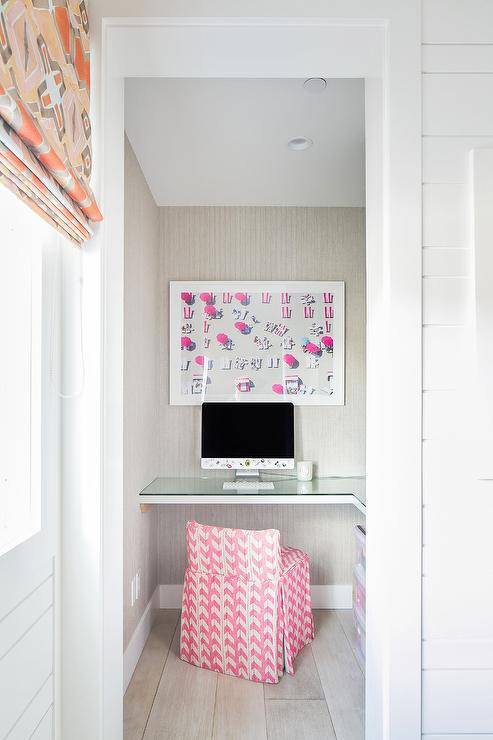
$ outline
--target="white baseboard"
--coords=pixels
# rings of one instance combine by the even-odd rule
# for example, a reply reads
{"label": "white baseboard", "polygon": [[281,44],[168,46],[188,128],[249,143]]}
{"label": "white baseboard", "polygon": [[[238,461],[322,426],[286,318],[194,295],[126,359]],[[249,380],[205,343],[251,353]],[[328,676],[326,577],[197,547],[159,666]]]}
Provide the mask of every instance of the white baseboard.
{"label": "white baseboard", "polygon": [[311,590],[312,608],[317,609],[352,609],[353,588],[351,584],[339,584],[337,585],[311,585]]}
{"label": "white baseboard", "polygon": [[151,598],[146,606],[145,610],[134,631],[123,656],[123,693],[125,693],[151,630],[153,622],[153,610],[161,607],[160,600],[160,589],[163,587],[157,586]]}
{"label": "white baseboard", "polygon": [[[344,584],[342,585],[311,585],[312,608],[316,609],[350,609],[352,606],[352,584]],[[181,608],[182,594],[183,588],[181,584],[176,585],[162,585],[159,587],[160,595],[159,600],[160,608]]]}

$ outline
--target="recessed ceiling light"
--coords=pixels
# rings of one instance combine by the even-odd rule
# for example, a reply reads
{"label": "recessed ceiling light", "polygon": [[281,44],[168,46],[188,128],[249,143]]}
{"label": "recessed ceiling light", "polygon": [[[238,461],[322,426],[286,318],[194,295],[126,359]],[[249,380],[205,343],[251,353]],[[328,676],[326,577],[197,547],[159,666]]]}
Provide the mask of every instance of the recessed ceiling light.
{"label": "recessed ceiling light", "polygon": [[314,94],[318,94],[323,92],[327,88],[327,83],[326,79],[319,77],[313,77],[305,80],[303,84],[306,91]]}
{"label": "recessed ceiling light", "polygon": [[288,141],[288,147],[292,150],[298,151],[305,150],[309,148],[313,145],[313,141],[306,137],[298,136],[293,138]]}

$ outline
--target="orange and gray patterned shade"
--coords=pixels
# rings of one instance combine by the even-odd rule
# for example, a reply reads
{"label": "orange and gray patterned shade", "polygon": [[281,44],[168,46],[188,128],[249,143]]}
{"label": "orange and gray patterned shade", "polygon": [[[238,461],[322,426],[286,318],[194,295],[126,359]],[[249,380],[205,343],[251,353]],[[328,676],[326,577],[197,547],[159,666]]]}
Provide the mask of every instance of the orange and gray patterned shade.
{"label": "orange and gray patterned shade", "polygon": [[89,114],[90,70],[90,42],[87,10],[84,0],[0,0],[0,180],[44,219],[78,246],[92,236],[91,221],[100,221],[102,217],[89,184],[92,164],[91,129]]}

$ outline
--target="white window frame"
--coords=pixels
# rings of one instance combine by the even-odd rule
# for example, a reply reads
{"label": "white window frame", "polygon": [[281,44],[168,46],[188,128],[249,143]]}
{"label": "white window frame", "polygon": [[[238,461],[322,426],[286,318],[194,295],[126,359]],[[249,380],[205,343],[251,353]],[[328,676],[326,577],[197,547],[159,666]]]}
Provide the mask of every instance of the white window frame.
{"label": "white window frame", "polygon": [[[222,77],[362,77],[366,79],[368,328],[367,333],[367,476],[368,574],[366,740],[416,740],[421,734],[421,206],[420,3],[416,0],[329,1],[325,18],[206,18],[104,17],[105,2],[91,8],[95,60],[93,118],[101,201],[106,220],[84,257],[84,333],[86,346],[87,380],[83,396],[67,418],[64,434],[72,436],[74,470],[85,475],[66,478],[74,505],[64,516],[64,528],[70,539],[71,561],[64,558],[67,571],[68,635],[77,635],[77,649],[70,652],[72,678],[64,683],[65,711],[74,740],[88,737],[118,740],[122,737],[122,575],[123,546],[122,487],[123,274],[124,78],[131,76]],[[81,540],[79,520],[81,505],[92,534],[92,544]],[[156,4],[144,2],[131,11],[145,17],[146,7],[156,8]],[[91,546],[91,567],[79,564]]]}
{"label": "white window frame", "polygon": [[[53,572],[54,579],[54,700],[55,726],[59,726],[60,699],[59,664],[60,626],[59,597],[60,570],[58,556],[59,548],[60,462],[60,399],[58,394],[60,349],[59,323],[60,313],[59,257],[61,247],[67,243],[47,224],[34,214],[29,212],[24,204],[2,187],[0,195],[3,214],[0,230],[4,239],[12,216],[15,230],[18,225],[25,238],[31,241],[35,263],[36,299],[33,309],[37,349],[34,354],[37,366],[35,376],[37,403],[35,418],[31,420],[31,448],[34,453],[31,465],[35,485],[26,494],[26,526],[19,529],[0,555],[0,582],[2,593],[9,597],[25,585],[29,593],[29,584],[37,584],[46,573]],[[9,317],[15,322],[15,314]]]}
{"label": "white window frame", "polygon": [[[43,320],[45,308],[43,304],[44,280],[43,247],[45,240],[46,227],[35,214],[25,210],[26,206],[7,190],[0,190],[0,209],[5,241],[2,249],[13,249],[12,260],[16,259],[16,250],[28,248],[30,253],[26,268],[30,273],[30,320],[29,337],[22,335],[18,341],[30,343],[30,376],[29,403],[30,408],[29,435],[30,440],[27,465],[29,470],[27,486],[16,492],[18,512],[15,520],[6,512],[0,512],[0,558],[41,531],[42,523],[43,470],[42,459],[42,447],[43,433],[46,422],[46,400],[44,392],[44,375],[47,370],[43,348],[44,331]],[[15,373],[16,358],[2,346],[3,362],[9,362]],[[13,328],[17,331],[15,312],[5,310],[2,320],[11,322]],[[14,404],[19,403],[16,388],[10,388],[11,399]],[[16,434],[15,430],[6,430],[3,425],[2,432],[8,434]],[[6,480],[5,486],[6,492],[11,481]],[[0,494],[5,492],[1,480]],[[5,417],[0,422],[5,425]]]}

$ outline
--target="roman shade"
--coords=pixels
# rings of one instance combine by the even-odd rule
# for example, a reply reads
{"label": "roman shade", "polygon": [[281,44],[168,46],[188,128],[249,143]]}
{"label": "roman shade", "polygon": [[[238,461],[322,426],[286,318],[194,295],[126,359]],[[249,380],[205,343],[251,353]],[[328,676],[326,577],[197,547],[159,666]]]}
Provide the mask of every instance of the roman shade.
{"label": "roman shade", "polygon": [[91,129],[89,114],[90,72],[90,40],[87,10],[84,0],[0,0],[0,181],[50,224],[79,246],[92,235],[91,222],[100,221],[102,217],[89,184],[92,166]]}

